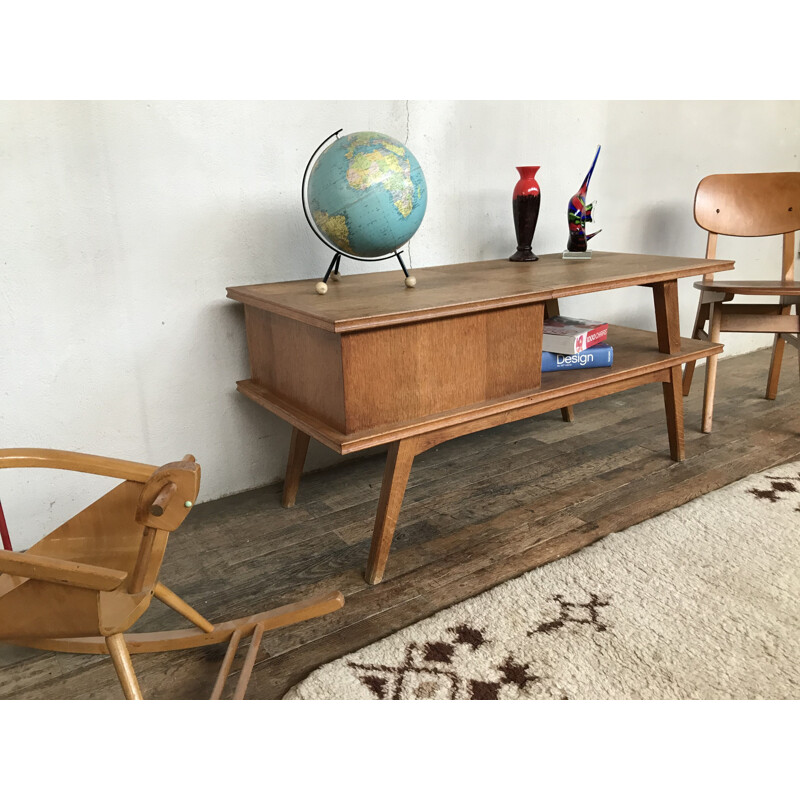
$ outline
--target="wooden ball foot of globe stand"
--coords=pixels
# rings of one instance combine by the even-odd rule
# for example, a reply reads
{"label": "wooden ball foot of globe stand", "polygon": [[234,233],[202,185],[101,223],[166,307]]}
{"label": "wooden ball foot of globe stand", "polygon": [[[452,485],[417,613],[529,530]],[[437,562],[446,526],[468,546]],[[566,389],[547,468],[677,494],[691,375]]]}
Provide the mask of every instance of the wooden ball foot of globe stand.
{"label": "wooden ball foot of globe stand", "polygon": [[400,252],[396,252],[395,255],[398,261],[405,276],[405,284],[407,288],[414,288],[416,285],[416,278],[410,275],[405,265],[401,256]]}
{"label": "wooden ball foot of globe stand", "polygon": [[[341,254],[337,252],[334,256],[323,279],[315,284],[315,290],[317,294],[322,295],[326,294],[328,290],[327,280],[331,279],[335,281],[339,281],[339,266]],[[409,275],[408,271],[398,251],[395,255],[399,262],[405,276],[405,286],[408,288],[414,288],[417,282],[416,277]]]}
{"label": "wooden ball foot of globe stand", "polygon": [[324,295],[328,290],[327,282],[330,276],[335,280],[338,280],[339,276],[339,267],[342,254],[336,251],[322,281],[315,283],[315,292],[320,295]]}

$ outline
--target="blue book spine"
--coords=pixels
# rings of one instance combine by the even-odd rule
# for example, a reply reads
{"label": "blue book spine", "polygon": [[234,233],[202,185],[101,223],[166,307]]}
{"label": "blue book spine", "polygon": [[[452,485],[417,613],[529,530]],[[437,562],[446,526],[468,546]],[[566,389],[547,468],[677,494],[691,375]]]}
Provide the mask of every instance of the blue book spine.
{"label": "blue book spine", "polygon": [[613,347],[609,344],[603,342],[574,355],[564,355],[544,351],[542,355],[542,372],[549,372],[565,370],[605,367],[611,366],[613,362]]}

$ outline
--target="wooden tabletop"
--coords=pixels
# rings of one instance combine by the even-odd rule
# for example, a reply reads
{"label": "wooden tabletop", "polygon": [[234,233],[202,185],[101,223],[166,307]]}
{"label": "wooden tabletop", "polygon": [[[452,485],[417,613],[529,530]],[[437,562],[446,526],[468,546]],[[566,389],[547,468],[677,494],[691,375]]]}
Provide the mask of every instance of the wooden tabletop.
{"label": "wooden tabletop", "polygon": [[345,270],[339,281],[329,281],[327,295],[318,295],[314,289],[317,279],[233,287],[226,289],[229,298],[338,333],[386,326],[483,310],[543,301],[549,299],[718,272],[734,268],[734,261],[603,252],[594,251],[590,260],[563,260],[561,253],[540,256],[537,262],[517,263],[504,259],[415,269],[416,288],[406,288],[400,268],[371,273],[348,275]]}

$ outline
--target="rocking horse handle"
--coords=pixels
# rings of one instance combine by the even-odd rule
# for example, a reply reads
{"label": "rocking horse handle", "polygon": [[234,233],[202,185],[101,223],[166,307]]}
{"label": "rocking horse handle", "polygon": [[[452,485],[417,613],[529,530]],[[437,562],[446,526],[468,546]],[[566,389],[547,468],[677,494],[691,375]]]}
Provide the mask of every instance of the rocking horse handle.
{"label": "rocking horse handle", "polygon": [[79,562],[27,553],[0,552],[0,573],[79,588],[103,591],[112,591],[121,585],[128,573],[122,571]]}
{"label": "rocking horse handle", "polygon": [[73,471],[110,477],[145,484],[157,467],[156,466],[107,457],[67,451],[41,448],[16,448],[12,449],[0,449],[0,468],[46,468]]}
{"label": "rocking horse handle", "polygon": [[[172,500],[177,490],[177,485],[173,482],[169,482],[162,488],[152,504],[151,503],[150,512],[154,517],[162,516],[168,503]],[[186,454],[180,464],[189,466],[195,463],[195,457],[191,454]]]}
{"label": "rocking horse handle", "polygon": [[177,485],[172,482],[168,482],[160,491],[151,505],[150,512],[153,516],[162,516],[166,507],[177,491]]}

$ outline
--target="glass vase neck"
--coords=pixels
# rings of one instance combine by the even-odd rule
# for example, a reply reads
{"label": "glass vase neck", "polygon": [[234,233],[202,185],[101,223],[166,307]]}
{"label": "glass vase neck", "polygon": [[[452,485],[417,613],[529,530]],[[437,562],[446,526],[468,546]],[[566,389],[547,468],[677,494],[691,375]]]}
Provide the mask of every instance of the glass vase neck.
{"label": "glass vase neck", "polygon": [[526,179],[531,179],[535,178],[536,174],[540,168],[540,166],[516,166],[521,178]]}

